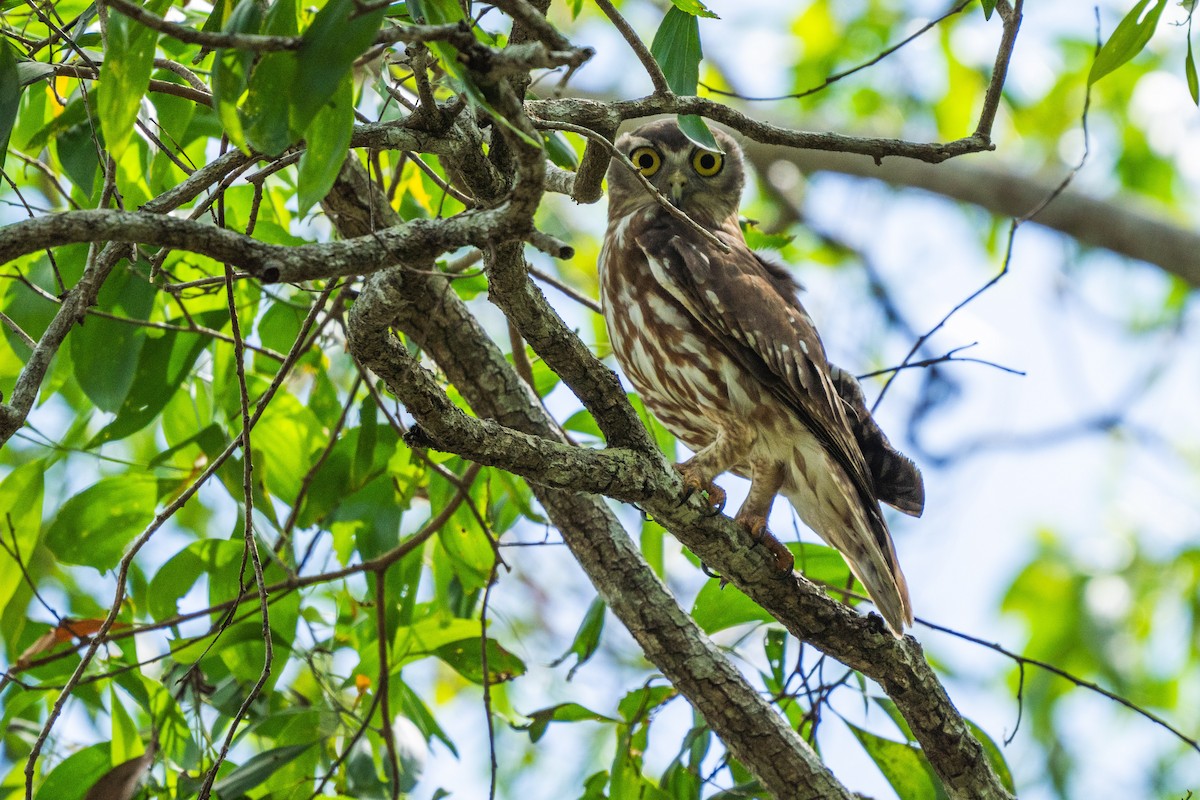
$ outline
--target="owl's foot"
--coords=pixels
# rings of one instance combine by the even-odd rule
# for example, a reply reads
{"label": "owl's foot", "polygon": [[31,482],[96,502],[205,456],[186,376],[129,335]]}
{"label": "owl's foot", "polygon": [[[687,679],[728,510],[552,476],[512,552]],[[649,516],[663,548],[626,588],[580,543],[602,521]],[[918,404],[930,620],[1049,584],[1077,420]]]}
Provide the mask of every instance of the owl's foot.
{"label": "owl's foot", "polygon": [[747,530],[756,543],[765,546],[774,561],[777,569],[781,576],[791,576],[794,566],[794,557],[790,550],[768,530],[765,516],[753,514],[740,514],[734,519],[737,523]]}
{"label": "owl's foot", "polygon": [[695,492],[703,492],[706,500],[711,509],[710,516],[716,516],[723,511],[726,501],[726,492],[710,480],[706,480],[689,461],[674,465],[681,476],[685,489],[684,497],[681,503],[687,501]]}

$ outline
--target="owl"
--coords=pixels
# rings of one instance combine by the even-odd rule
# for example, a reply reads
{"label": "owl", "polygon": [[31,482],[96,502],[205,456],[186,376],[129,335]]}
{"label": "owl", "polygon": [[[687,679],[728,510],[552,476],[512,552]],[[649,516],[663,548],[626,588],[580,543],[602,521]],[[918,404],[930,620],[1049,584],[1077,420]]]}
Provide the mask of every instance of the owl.
{"label": "owl", "polygon": [[738,206],[745,176],[740,147],[726,133],[714,131],[723,153],[703,149],[687,138],[672,119],[649,123],[616,139],[616,147],[666,200],[725,245],[724,250],[670,213],[626,164],[614,158],[608,172],[609,200],[608,225],[599,261],[602,306],[615,356],[645,405],[695,455],[675,466],[689,492],[704,491],[716,509],[723,508],[725,495],[713,479],[728,471],[750,479],[750,490],[734,519],[773,552],[780,569],[792,573],[793,557],[767,530],[766,521],[776,494],[784,495],[808,527],[841,553],[897,637],[913,620],[909,593],[879,502],[918,517],[924,506],[923,480],[915,464],[895,450],[872,418],[855,377],[830,364],[811,318],[797,298],[799,287],[786,269],[761,258],[748,248],[739,223]]}

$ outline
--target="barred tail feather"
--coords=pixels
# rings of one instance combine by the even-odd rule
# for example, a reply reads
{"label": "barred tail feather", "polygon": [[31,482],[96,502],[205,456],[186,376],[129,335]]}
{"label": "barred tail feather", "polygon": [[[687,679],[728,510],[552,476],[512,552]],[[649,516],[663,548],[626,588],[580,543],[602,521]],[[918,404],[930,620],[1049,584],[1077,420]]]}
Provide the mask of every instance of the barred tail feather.
{"label": "barred tail feather", "polygon": [[787,492],[788,498],[803,520],[829,545],[840,553],[855,577],[861,582],[891,631],[898,638],[903,637],[905,626],[913,626],[914,619],[906,580],[900,568],[895,548],[882,516],[865,514],[859,509],[843,514],[830,513],[833,508],[815,509],[805,503],[806,498],[799,493]]}
{"label": "barred tail feather", "polygon": [[885,565],[870,560],[864,563],[859,563],[842,552],[843,557],[854,575],[863,585],[893,634],[898,638],[902,638],[906,626],[910,627],[915,624],[906,580],[893,554],[893,569],[887,569]]}

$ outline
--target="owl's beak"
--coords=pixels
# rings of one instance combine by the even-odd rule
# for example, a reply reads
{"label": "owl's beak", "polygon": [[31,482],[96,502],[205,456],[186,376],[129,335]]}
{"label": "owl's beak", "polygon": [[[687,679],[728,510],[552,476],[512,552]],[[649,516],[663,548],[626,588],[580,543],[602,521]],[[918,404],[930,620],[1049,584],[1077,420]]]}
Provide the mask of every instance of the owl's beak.
{"label": "owl's beak", "polygon": [[687,180],[682,172],[677,172],[669,176],[668,186],[669,188],[668,197],[673,205],[678,208],[682,208],[682,203]]}

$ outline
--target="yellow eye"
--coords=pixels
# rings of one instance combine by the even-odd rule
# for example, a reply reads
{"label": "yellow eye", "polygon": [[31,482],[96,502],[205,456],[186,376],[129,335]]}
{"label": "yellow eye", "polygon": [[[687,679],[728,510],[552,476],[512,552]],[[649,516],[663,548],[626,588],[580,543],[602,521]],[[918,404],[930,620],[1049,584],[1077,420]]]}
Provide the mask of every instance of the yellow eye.
{"label": "yellow eye", "polygon": [[696,173],[703,177],[711,177],[719,173],[723,166],[723,155],[706,150],[698,149],[693,152],[691,161],[692,166]]}
{"label": "yellow eye", "polygon": [[630,160],[643,176],[649,177],[655,174],[661,166],[661,158],[658,152],[652,147],[644,146],[635,149],[630,156]]}

